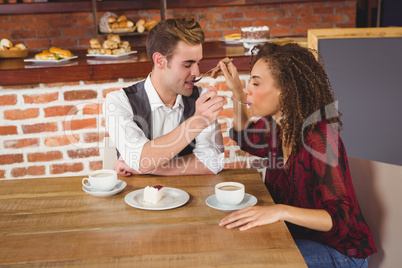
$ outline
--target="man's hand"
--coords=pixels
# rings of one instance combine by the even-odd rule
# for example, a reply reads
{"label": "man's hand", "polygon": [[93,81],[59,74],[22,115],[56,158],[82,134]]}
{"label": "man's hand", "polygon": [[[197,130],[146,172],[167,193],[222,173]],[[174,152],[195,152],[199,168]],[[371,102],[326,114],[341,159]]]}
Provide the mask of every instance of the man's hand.
{"label": "man's hand", "polygon": [[217,95],[217,93],[214,88],[210,85],[209,91],[199,97],[196,102],[196,110],[194,114],[194,119],[198,120],[198,125],[203,129],[214,123],[219,113],[223,110],[223,106],[225,102],[225,98]]}
{"label": "man's hand", "polygon": [[140,174],[137,171],[129,167],[126,163],[121,156],[120,156],[118,160],[115,163],[113,169],[119,174],[117,175],[126,176],[130,176],[136,174]]}

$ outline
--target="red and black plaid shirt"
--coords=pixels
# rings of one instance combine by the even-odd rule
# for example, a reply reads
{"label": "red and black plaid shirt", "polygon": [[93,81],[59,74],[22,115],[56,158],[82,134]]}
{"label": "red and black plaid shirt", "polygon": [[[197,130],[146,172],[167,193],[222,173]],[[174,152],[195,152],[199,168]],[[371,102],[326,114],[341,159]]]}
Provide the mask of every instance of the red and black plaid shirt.
{"label": "red and black plaid shirt", "polygon": [[295,239],[300,238],[313,240],[330,246],[342,253],[351,257],[364,258],[376,252],[371,233],[360,210],[352,183],[345,148],[337,130],[326,120],[320,121],[314,129],[303,139],[304,141],[297,151],[292,152],[287,161],[285,167],[283,162],[282,143],[280,135],[280,128],[270,116],[260,119],[241,132],[236,132],[231,128],[231,138],[239,143],[241,149],[257,156],[265,158],[266,162],[266,178],[265,183],[272,197],[277,204],[285,204],[297,207],[313,209],[324,209],[331,215],[333,223],[332,230],[325,232],[317,231],[287,223],[290,231]]}

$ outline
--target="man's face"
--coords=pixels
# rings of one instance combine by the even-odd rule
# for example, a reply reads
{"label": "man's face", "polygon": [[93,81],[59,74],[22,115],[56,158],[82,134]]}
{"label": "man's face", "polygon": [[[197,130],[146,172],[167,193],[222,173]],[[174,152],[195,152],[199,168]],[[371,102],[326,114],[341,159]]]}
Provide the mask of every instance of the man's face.
{"label": "man's face", "polygon": [[192,81],[200,75],[199,68],[199,63],[203,57],[202,48],[202,44],[196,45],[189,45],[182,41],[179,41],[177,45],[173,56],[170,61],[167,65],[164,72],[164,82],[165,88],[177,94],[180,94],[186,96],[190,96],[192,93],[192,89],[194,85]]}

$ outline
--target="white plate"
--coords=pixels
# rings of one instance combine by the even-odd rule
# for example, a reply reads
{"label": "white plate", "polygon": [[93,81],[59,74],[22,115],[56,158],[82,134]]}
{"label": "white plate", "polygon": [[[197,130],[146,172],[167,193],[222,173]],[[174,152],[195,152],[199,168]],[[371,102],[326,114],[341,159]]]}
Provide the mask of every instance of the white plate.
{"label": "white plate", "polygon": [[235,206],[225,206],[219,203],[216,198],[215,194],[210,196],[206,199],[206,204],[210,207],[218,210],[227,211],[233,211],[245,208],[249,206],[254,206],[257,202],[257,198],[252,195],[245,193],[245,195],[243,201],[239,204]]}
{"label": "white plate", "polygon": [[242,43],[241,39],[229,40],[227,40],[223,37],[218,40],[226,43],[229,44],[242,44]]}
{"label": "white plate", "polygon": [[184,205],[188,201],[190,197],[188,193],[182,190],[168,187],[164,187],[164,192],[165,196],[156,204],[154,204],[143,202],[143,195],[144,189],[137,190],[130,193],[125,196],[125,202],[129,205],[136,208],[140,209],[149,210],[166,210],[175,208]]}
{"label": "white plate", "polygon": [[116,185],[112,190],[104,192],[105,191],[96,191],[88,187],[89,185],[89,183],[85,184],[85,186],[82,186],[82,189],[87,193],[93,196],[100,197],[106,197],[114,195],[122,191],[127,185],[128,184],[124,181],[118,180]]}
{"label": "white plate", "polygon": [[60,63],[65,62],[76,58],[79,56],[75,56],[68,58],[64,59],[54,60],[38,60],[34,58],[26,59],[24,59],[24,62],[28,62],[41,63]]}
{"label": "white plate", "polygon": [[227,40],[226,41],[224,37],[222,38],[219,39],[219,40],[228,44],[241,44],[245,43],[252,44],[256,44],[268,42],[276,40],[278,38],[266,39],[250,39],[244,40],[246,39]]}
{"label": "white plate", "polygon": [[244,43],[252,44],[256,44],[268,42],[276,40],[278,38],[274,38],[270,39],[256,39],[244,40],[240,40]]}
{"label": "white plate", "polygon": [[90,54],[86,54],[87,57],[91,57],[106,58],[116,58],[126,56],[132,54],[137,53],[137,51],[131,51],[123,54],[117,55],[106,55]]}

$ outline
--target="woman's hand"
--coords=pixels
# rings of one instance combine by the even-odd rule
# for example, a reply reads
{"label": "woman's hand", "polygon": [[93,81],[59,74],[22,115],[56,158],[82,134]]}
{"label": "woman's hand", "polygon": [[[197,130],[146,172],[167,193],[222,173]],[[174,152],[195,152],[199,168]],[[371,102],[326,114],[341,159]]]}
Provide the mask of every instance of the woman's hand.
{"label": "woman's hand", "polygon": [[328,212],[323,209],[312,209],[302,208],[281,204],[276,204],[269,206],[251,206],[234,212],[222,219],[219,225],[221,226],[225,226],[229,229],[237,227],[242,231],[258,226],[269,224],[282,220],[310,229],[325,232],[330,230],[333,226],[332,218]]}
{"label": "woman's hand", "polygon": [[118,175],[125,176],[130,176],[136,174],[140,174],[137,171],[129,167],[126,163],[121,156],[120,156],[118,160],[115,163],[113,168],[117,173]]}
{"label": "woman's hand", "polygon": [[224,77],[225,77],[226,83],[229,88],[233,93],[234,98],[238,99],[242,99],[242,97],[244,97],[243,87],[240,80],[239,75],[235,66],[231,61],[227,64],[224,63],[230,60],[226,58],[220,61],[217,66],[221,67],[220,68],[216,70],[215,70],[211,73],[211,77],[215,78],[219,75],[223,73]]}
{"label": "woman's hand", "polygon": [[229,229],[240,227],[239,230],[244,231],[254,227],[273,223],[282,219],[280,218],[281,212],[280,205],[274,205],[270,206],[250,206],[240,210],[233,212],[221,220],[219,224],[221,226],[225,226]]}

